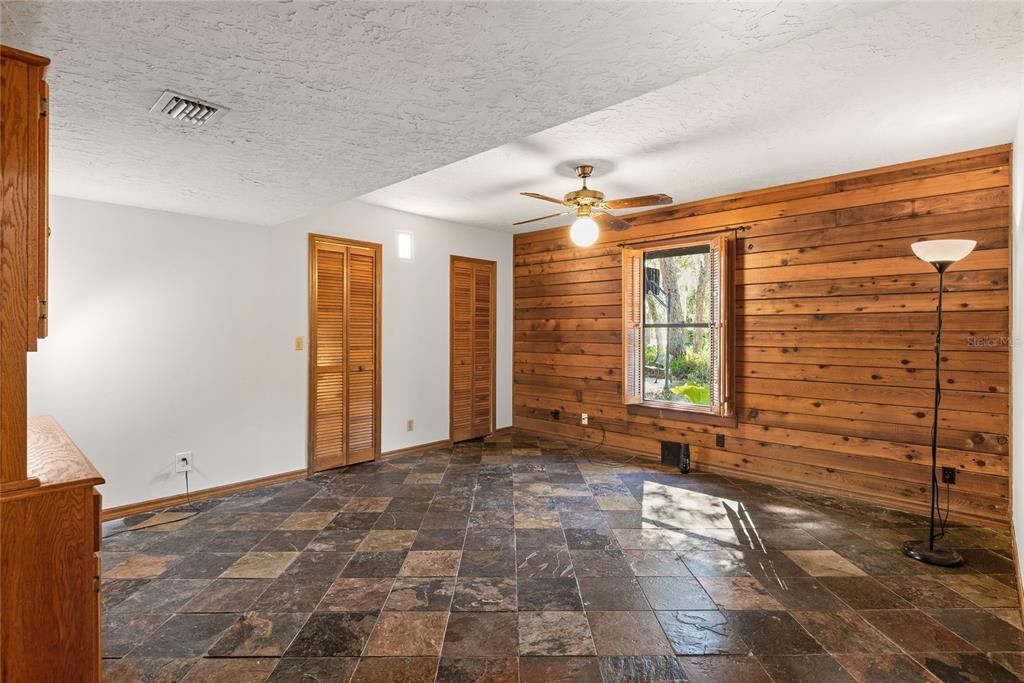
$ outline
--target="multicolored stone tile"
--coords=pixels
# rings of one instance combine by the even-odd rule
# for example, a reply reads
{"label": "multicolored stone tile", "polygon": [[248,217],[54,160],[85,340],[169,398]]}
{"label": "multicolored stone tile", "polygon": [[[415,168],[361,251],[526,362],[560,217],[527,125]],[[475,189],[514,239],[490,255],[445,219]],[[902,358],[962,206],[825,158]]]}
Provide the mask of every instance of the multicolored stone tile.
{"label": "multicolored stone tile", "polygon": [[351,679],[351,683],[430,683],[434,678],[438,663],[438,659],[431,657],[365,657],[360,659],[357,667]]}
{"label": "multicolored stone tile", "polygon": [[519,679],[517,658],[464,658],[460,659],[442,658],[439,664],[436,680],[441,683],[475,681],[491,683],[518,683]]}
{"label": "multicolored stone tile", "polygon": [[[950,570],[916,563],[899,553],[900,542],[927,534],[927,520],[915,515],[698,472],[683,477],[652,462],[597,451],[582,452],[562,441],[513,432],[426,453],[325,472],[305,479],[203,502],[197,511],[174,509],[105,524],[104,555],[104,648],[106,681],[488,681],[492,683],[689,681],[768,683],[770,674],[778,681],[992,681],[1024,679],[1024,649],[1009,535],[1005,531],[950,525],[945,540],[965,556],[966,565]],[[156,520],[172,524],[132,531]],[[740,517],[722,500],[743,505]]]}
{"label": "multicolored stone tile", "polygon": [[442,656],[448,658],[502,657],[516,655],[518,648],[518,619],[516,613],[500,612],[453,612],[449,618],[445,635]]}
{"label": "multicolored stone tile", "polygon": [[448,612],[384,612],[379,615],[369,640],[363,652],[363,657],[438,657],[440,653],[448,616]]}
{"label": "multicolored stone tile", "polygon": [[253,657],[274,658],[281,657],[308,618],[309,614],[297,613],[269,613],[247,612],[237,619],[210,648],[207,654],[212,657]]}
{"label": "multicolored stone tile", "polygon": [[561,612],[557,611],[537,612],[520,611],[518,624],[519,638],[519,654],[526,656],[584,656],[596,654],[589,624],[586,616],[581,612]]}
{"label": "multicolored stone tile", "polygon": [[387,611],[419,611],[446,612],[450,610],[455,588],[455,578],[419,577],[401,577],[396,580],[384,605],[383,609]]}
{"label": "multicolored stone tile", "polygon": [[714,610],[660,611],[655,613],[676,655],[706,655],[747,654],[749,650],[743,640],[721,612]]}
{"label": "multicolored stone tile", "polygon": [[320,612],[312,614],[285,652],[285,657],[356,657],[361,654],[376,621],[376,614],[341,612],[332,613]]}
{"label": "multicolored stone tile", "polygon": [[458,577],[452,607],[453,612],[498,612],[517,611],[517,580],[512,577]]}
{"label": "multicolored stone tile", "polygon": [[678,661],[688,681],[700,681],[704,683],[771,683],[771,680],[757,659],[752,656],[687,656],[679,657]]}
{"label": "multicolored stone tile", "polygon": [[419,551],[413,550],[407,554],[405,561],[399,572],[399,576],[418,577],[440,577],[449,576],[453,577],[457,575],[461,558],[463,552],[455,550],[433,550]]}
{"label": "multicolored stone tile", "polygon": [[124,559],[116,564],[110,569],[103,572],[103,579],[150,579],[159,577],[180,561],[182,557],[178,555],[160,555],[145,553],[139,553]]}
{"label": "multicolored stone tile", "polygon": [[232,579],[244,579],[277,578],[298,556],[298,552],[261,552],[251,551],[240,558],[221,574],[219,578]]}
{"label": "multicolored stone tile", "polygon": [[239,613],[247,611],[261,594],[273,583],[273,579],[219,579],[210,583],[193,597],[182,607],[177,610],[183,613],[207,613],[226,612]]}
{"label": "multicolored stone tile", "polygon": [[217,638],[237,619],[234,614],[175,614],[165,622],[131,652],[132,656],[145,657],[167,657],[180,658],[195,657],[204,654]]}
{"label": "multicolored stone tile", "polygon": [[653,612],[648,611],[620,612],[588,612],[587,615],[598,654],[618,656],[635,655],[673,655],[673,650]]}

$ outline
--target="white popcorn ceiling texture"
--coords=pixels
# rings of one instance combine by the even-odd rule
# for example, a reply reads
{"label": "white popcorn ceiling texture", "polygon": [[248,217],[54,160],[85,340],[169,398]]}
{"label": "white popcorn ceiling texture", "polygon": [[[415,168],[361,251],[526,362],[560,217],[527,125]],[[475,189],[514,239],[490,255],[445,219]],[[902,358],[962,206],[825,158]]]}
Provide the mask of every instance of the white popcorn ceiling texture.
{"label": "white popcorn ceiling texture", "polygon": [[[663,190],[683,199],[894,160],[1009,140],[1021,81],[1020,4],[865,3],[399,2],[2,2],[2,42],[51,57],[51,190],[56,194],[271,225],[369,192],[368,201],[466,223],[508,230],[511,221],[550,212],[545,204],[517,197],[521,189],[560,194],[574,188],[564,161],[598,159],[595,185],[619,195]],[[196,129],[147,111],[164,88],[222,103],[232,111],[208,127]]]}

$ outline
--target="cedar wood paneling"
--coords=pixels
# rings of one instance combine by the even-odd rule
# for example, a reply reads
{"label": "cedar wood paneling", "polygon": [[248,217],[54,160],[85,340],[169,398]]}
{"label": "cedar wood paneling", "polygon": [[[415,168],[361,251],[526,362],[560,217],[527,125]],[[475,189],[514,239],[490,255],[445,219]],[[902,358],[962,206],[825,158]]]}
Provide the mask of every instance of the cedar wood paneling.
{"label": "cedar wood paneling", "polygon": [[[1009,260],[1010,145],[1006,145],[701,201],[633,215],[629,231],[603,234],[592,248],[575,248],[563,227],[515,235],[514,425],[524,429],[656,456],[660,440],[689,441],[697,469],[826,492],[920,512],[927,512],[937,276],[911,253],[910,243],[921,238],[968,238],[978,240],[977,250],[947,273],[943,341],[943,397],[940,415],[939,464],[958,468],[957,484],[950,490],[951,518],[1008,524]],[[735,229],[736,427],[724,427],[630,414],[621,400],[621,242],[722,231]],[[725,448],[715,447],[715,433],[725,434]],[[579,426],[582,411],[590,414],[590,427]]]}

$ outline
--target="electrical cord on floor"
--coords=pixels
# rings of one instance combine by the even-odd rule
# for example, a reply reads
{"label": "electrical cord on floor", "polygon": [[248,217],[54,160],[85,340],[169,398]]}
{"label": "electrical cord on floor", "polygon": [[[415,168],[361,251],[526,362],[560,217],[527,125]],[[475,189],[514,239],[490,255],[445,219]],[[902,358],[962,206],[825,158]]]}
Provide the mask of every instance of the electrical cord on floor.
{"label": "electrical cord on floor", "polygon": [[[950,484],[946,481],[946,508],[945,515],[943,515],[940,499],[939,488],[939,482],[937,476],[935,467],[933,465],[932,474],[932,491],[931,502],[932,508],[939,521],[939,531],[933,538],[940,539],[945,536],[950,510]],[[938,431],[937,419],[933,419],[931,436],[933,444],[937,443],[937,435]],[[940,404],[942,392],[941,386],[936,386],[936,407]]]}
{"label": "electrical cord on floor", "polygon": [[[594,445],[586,447],[572,447],[572,456],[585,459],[589,462],[594,462],[589,456],[589,454],[605,445],[607,437],[607,431],[603,424],[598,422],[594,425],[601,428],[602,434],[601,441]],[[623,463],[603,460],[599,464],[610,467],[621,468],[633,462],[637,456],[633,455]]]}
{"label": "electrical cord on floor", "polygon": [[603,446],[605,443],[607,435],[607,431],[603,425],[599,421],[595,426],[601,427],[602,434],[601,441],[597,444],[586,447],[574,447],[573,451],[573,455],[577,457],[585,457],[585,454],[589,453]]}
{"label": "electrical cord on floor", "polygon": [[[940,523],[940,531],[936,538],[943,538],[946,532],[948,520],[950,512],[950,484],[946,482],[946,509],[945,516],[943,516],[940,508],[938,511],[938,515]],[[938,498],[937,493],[935,498]]]}
{"label": "electrical cord on floor", "polygon": [[173,520],[169,520],[152,524],[132,527],[124,529],[102,536],[101,540],[132,531],[137,531],[181,522],[199,515],[202,511],[193,504],[190,498],[189,476],[189,472],[185,470],[185,485],[186,505],[192,508],[191,514]]}

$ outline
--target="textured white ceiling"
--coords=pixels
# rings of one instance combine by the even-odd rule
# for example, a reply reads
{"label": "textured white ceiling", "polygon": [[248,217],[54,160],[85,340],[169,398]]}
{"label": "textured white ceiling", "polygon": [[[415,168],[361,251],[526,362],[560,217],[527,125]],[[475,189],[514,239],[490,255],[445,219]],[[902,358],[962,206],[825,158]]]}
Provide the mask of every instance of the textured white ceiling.
{"label": "textured white ceiling", "polygon": [[[56,194],[262,223],[278,222],[348,199],[529,135],[696,74],[718,68],[745,53],[763,51],[880,8],[878,4],[785,3],[479,2],[93,2],[3,1],[3,42],[51,57],[51,189]],[[198,130],[152,115],[147,110],[165,87],[229,106],[227,117]],[[501,181],[505,171],[488,169],[489,182]]]}
{"label": "textured white ceiling", "polygon": [[[571,170],[573,160],[595,161],[595,176],[589,184],[612,197],[665,191],[681,202],[1011,141],[1020,105],[1024,66],[1024,21],[1021,3],[930,3],[894,5],[779,46],[751,51],[713,70],[693,75],[668,86],[368,195],[366,201],[407,211],[510,231],[512,222],[553,213],[555,206],[517,195],[522,190],[559,196],[579,186]],[[554,219],[515,229],[534,230],[566,222]]]}

